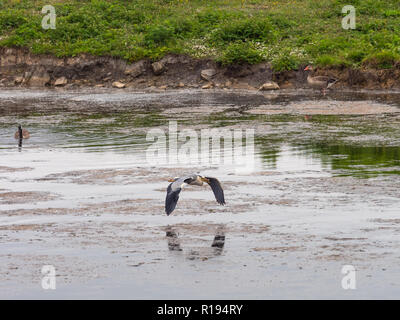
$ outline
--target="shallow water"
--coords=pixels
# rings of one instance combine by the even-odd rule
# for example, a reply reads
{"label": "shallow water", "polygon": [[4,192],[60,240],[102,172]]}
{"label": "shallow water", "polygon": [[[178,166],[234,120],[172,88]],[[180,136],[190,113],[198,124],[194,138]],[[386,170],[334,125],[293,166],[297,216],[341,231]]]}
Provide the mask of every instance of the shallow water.
{"label": "shallow water", "polygon": [[[61,91],[33,91],[11,90],[0,92],[0,262],[3,267],[0,276],[0,297],[71,298],[368,298],[398,298],[400,293],[398,248],[400,237],[399,201],[400,95],[396,92],[355,92],[331,93],[326,97],[307,91],[274,93],[181,91],[177,92]],[[223,144],[217,154],[222,160],[212,163],[181,161],[157,162],[159,158],[146,152],[153,143],[145,138],[152,129],[162,130],[169,141],[171,121],[177,121],[178,131],[193,129],[199,136],[202,129],[254,130],[254,150],[236,144],[232,154],[243,153],[239,162],[224,163],[227,149]],[[189,187],[182,192],[177,208],[171,216],[165,216],[163,206],[169,178],[192,172],[218,177],[225,189],[227,207],[217,206],[208,187]],[[57,290],[41,289],[41,266],[53,264],[57,272]],[[349,263],[357,269],[357,290],[343,290],[341,268]],[[29,130],[32,136],[19,147],[13,136],[18,122]],[[192,160],[204,158],[208,153],[199,148]],[[223,245],[211,247],[214,241],[223,237]]]}

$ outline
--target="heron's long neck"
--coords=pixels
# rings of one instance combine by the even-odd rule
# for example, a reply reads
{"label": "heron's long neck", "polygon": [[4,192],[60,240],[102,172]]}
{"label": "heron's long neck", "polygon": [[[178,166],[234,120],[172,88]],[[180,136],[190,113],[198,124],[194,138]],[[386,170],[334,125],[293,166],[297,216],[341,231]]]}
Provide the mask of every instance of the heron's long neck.
{"label": "heron's long neck", "polygon": [[19,138],[22,139],[23,138],[23,134],[22,129],[21,127],[18,128],[19,134]]}

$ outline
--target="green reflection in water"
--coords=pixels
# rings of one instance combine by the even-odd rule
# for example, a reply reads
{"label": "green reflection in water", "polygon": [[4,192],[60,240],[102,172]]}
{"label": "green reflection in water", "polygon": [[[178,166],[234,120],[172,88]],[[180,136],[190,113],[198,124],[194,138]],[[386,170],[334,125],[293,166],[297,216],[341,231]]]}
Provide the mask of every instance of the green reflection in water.
{"label": "green reflection in water", "polygon": [[265,165],[269,168],[276,168],[278,163],[279,155],[281,149],[280,145],[282,144],[282,140],[276,137],[274,138],[270,136],[255,136],[255,143],[257,146],[262,160]]}
{"label": "green reflection in water", "polygon": [[305,152],[314,156],[318,156],[321,160],[324,167],[329,167],[333,170],[335,175],[344,176],[354,176],[367,178],[379,175],[385,175],[400,174],[400,147],[384,146],[370,146],[348,145],[330,145],[319,143],[320,144],[315,144],[305,149]]}

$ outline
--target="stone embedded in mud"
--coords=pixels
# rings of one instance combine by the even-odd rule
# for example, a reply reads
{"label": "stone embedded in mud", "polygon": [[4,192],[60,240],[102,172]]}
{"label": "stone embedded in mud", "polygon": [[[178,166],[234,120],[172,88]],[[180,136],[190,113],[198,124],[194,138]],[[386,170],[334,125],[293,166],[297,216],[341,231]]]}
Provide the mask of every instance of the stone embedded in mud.
{"label": "stone embedded in mud", "polygon": [[46,69],[44,67],[40,66],[35,69],[31,70],[25,72],[24,75],[23,83],[25,83],[33,87],[43,87],[46,85],[50,83],[50,76]]}
{"label": "stone embedded in mud", "polygon": [[202,70],[200,75],[202,79],[207,81],[211,81],[211,80],[216,74],[216,70],[214,69],[204,69],[206,70]]}
{"label": "stone embedded in mud", "polygon": [[209,89],[213,87],[213,84],[211,83],[209,83],[207,84],[203,86],[202,85],[202,89]]}
{"label": "stone embedded in mud", "polygon": [[256,90],[256,88],[255,88],[247,83],[248,82],[236,82],[238,83],[234,83],[232,86],[233,89],[246,90]]}
{"label": "stone embedded in mud", "polygon": [[32,72],[32,73],[30,77],[29,76],[29,74],[25,75],[30,78],[28,79],[26,79],[28,84],[31,86],[36,87],[41,87],[46,85],[49,84],[51,79],[50,76],[47,71],[43,68],[39,68]]}
{"label": "stone embedded in mud", "polygon": [[160,62],[155,62],[151,65],[152,67],[152,69],[155,75],[160,75],[167,70],[166,69],[166,68],[164,63]]}
{"label": "stone embedded in mud", "polygon": [[135,78],[141,75],[145,72],[145,65],[144,61],[140,61],[138,62],[133,64],[126,67],[124,74],[127,75],[132,76],[130,77]]}
{"label": "stone embedded in mud", "polygon": [[119,81],[116,81],[112,83],[112,86],[116,88],[125,88],[126,85],[123,83]]}
{"label": "stone embedded in mud", "polygon": [[275,90],[279,90],[280,88],[278,84],[276,82],[272,81],[269,81],[265,83],[259,88],[260,91]]}
{"label": "stone embedded in mud", "polygon": [[63,76],[64,77],[61,77],[57,79],[56,80],[54,84],[54,86],[65,86],[68,82],[67,78]]}

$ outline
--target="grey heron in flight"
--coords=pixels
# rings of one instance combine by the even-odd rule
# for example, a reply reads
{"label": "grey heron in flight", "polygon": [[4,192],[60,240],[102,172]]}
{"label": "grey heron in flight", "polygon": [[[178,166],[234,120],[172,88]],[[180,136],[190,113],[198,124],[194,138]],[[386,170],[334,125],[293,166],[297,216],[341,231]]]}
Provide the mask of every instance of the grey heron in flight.
{"label": "grey heron in flight", "polygon": [[171,214],[175,208],[179,198],[179,195],[184,185],[193,185],[202,186],[204,182],[210,185],[215,197],[217,202],[221,205],[225,205],[224,192],[220,183],[217,178],[209,177],[205,177],[195,174],[186,176],[172,179],[169,180],[169,182],[173,182],[167,187],[167,194],[165,202],[165,211],[167,215]]}

